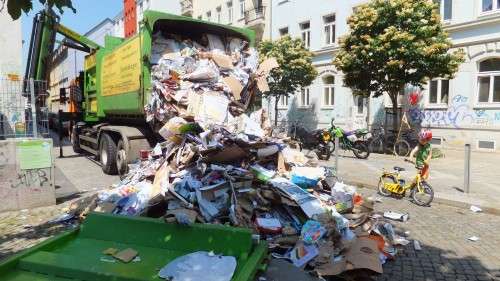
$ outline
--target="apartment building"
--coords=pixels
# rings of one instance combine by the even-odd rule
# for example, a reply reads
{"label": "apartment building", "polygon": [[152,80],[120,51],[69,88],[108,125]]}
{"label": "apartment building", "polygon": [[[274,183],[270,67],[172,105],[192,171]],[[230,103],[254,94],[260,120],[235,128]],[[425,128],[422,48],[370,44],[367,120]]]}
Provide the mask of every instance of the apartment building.
{"label": "apartment building", "polygon": [[22,63],[22,42],[21,19],[16,20],[14,21],[8,13],[5,7],[0,13],[0,46],[2,46],[2,52],[0,52],[0,80],[5,79],[19,79],[22,75],[21,65]]}
{"label": "apartment building", "polygon": [[[49,111],[53,114],[57,113],[59,109],[67,110],[68,104],[59,104],[59,89],[69,87],[72,80],[78,77],[83,68],[85,53],[76,49],[72,49],[62,45],[59,45],[54,52],[51,64],[52,68],[49,74],[49,83],[48,87],[49,91],[49,96],[48,103]],[[104,45],[105,36],[112,35],[114,30],[114,23],[111,19],[106,18],[84,34],[84,36],[101,45]]]}
{"label": "apartment building", "polygon": [[271,19],[272,7],[270,6],[271,0],[209,0],[181,0],[182,10],[182,15],[213,22],[241,27],[249,28],[255,31],[257,40],[259,41],[271,38]]}
{"label": "apartment building", "polygon": [[[435,137],[433,141],[434,145],[450,148],[461,148],[469,142],[475,150],[500,151],[500,0],[436,0],[439,4],[439,8],[444,25],[449,34],[455,48],[462,48],[466,53],[466,61],[461,65],[454,79],[448,80],[439,78],[429,82],[421,93],[420,103],[413,106],[408,105],[407,95],[419,89],[408,88],[400,99],[401,111],[405,113],[410,123],[416,127],[427,127],[433,129]],[[300,0],[278,1],[272,3],[272,34],[271,38],[275,39],[286,34],[303,39],[305,44],[314,54],[313,63],[319,74],[316,80],[309,86],[287,99],[279,100],[279,121],[300,121],[306,126],[312,128],[328,126],[331,119],[335,118],[337,124],[349,129],[376,127],[385,123],[391,117],[385,113],[391,106],[390,100],[386,97],[366,99],[356,97],[342,84],[342,73],[336,70],[331,61],[338,49],[338,38],[349,32],[346,20],[358,5],[369,2],[365,0],[316,0],[312,6],[310,1]],[[272,112],[274,107],[270,104],[265,105]]]}

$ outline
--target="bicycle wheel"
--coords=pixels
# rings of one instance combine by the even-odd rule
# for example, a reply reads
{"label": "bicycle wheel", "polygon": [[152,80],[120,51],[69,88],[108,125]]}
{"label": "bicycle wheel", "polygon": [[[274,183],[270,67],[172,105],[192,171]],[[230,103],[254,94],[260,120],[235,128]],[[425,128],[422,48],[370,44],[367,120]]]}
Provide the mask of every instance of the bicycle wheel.
{"label": "bicycle wheel", "polygon": [[394,177],[389,175],[382,175],[384,176],[380,177],[378,185],[378,193],[384,196],[391,196],[392,193],[385,188],[385,183],[396,183],[396,181]]}
{"label": "bicycle wheel", "polygon": [[425,180],[420,183],[421,185],[422,190],[423,188],[423,192],[419,192],[418,188],[417,187],[413,188],[411,196],[413,200],[417,205],[422,206],[427,206],[432,202],[434,197],[434,193],[433,189],[430,184],[428,184]]}
{"label": "bicycle wheel", "polygon": [[377,138],[372,140],[369,144],[369,151],[373,153],[381,153],[383,150],[383,139],[379,137]]}
{"label": "bicycle wheel", "polygon": [[400,156],[405,157],[410,153],[410,146],[408,142],[405,140],[401,139],[397,141],[396,141],[393,148],[394,153],[396,156]]}

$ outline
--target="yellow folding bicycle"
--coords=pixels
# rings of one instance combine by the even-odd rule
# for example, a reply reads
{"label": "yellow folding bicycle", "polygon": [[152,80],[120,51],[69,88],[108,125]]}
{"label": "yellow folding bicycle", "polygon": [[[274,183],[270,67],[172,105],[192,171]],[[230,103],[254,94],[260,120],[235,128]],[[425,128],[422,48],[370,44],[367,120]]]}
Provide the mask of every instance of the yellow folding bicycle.
{"label": "yellow folding bicycle", "polygon": [[404,197],[409,189],[410,191],[410,195],[415,204],[421,206],[425,206],[429,205],[432,201],[434,197],[434,192],[432,186],[423,179],[419,171],[412,182],[406,183],[405,179],[402,178],[400,174],[401,171],[405,171],[405,169],[401,167],[396,166],[393,168],[395,172],[389,172],[384,169],[382,174],[379,179],[378,188],[379,194],[386,196],[397,196]]}

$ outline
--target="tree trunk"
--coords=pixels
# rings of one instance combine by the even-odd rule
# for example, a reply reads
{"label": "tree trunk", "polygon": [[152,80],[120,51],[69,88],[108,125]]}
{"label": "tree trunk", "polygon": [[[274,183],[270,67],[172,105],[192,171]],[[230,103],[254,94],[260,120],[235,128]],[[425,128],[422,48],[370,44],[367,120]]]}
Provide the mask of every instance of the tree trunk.
{"label": "tree trunk", "polygon": [[274,113],[275,117],[274,119],[275,127],[277,127],[278,123],[278,103],[281,95],[276,95],[275,102]]}
{"label": "tree trunk", "polygon": [[397,136],[398,132],[398,98],[399,92],[395,91],[397,92],[394,92],[390,93],[390,98],[391,98],[393,114],[392,125],[392,129],[395,135],[396,134]]}

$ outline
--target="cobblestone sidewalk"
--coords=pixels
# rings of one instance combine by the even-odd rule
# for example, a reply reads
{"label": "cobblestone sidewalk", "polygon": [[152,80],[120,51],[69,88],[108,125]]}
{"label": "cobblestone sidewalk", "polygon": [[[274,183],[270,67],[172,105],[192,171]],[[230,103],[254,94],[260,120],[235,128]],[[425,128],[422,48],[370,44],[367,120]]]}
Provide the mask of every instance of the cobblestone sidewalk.
{"label": "cobblestone sidewalk", "polygon": [[[482,213],[475,213],[471,211],[434,203],[431,207],[418,207],[407,199],[382,198],[382,203],[376,204],[376,211],[391,211],[409,213],[409,220],[405,222],[393,222],[396,232],[404,236],[404,232],[409,231],[408,240],[416,240],[420,242],[422,250],[416,252],[412,242],[399,252],[395,260],[387,262],[384,266],[384,273],[377,280],[477,280],[500,280],[500,241],[498,231],[500,227],[500,216],[491,215]],[[363,189],[362,193],[366,195],[378,196],[374,190]],[[466,239],[472,236],[480,237],[476,243]]]}

